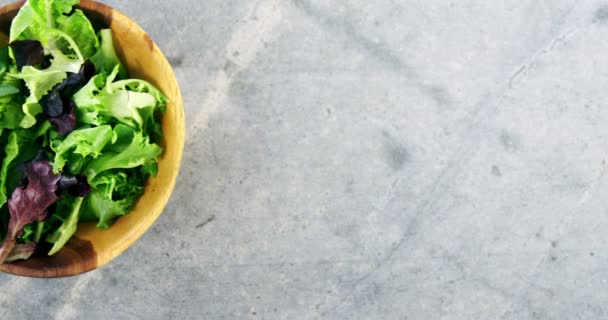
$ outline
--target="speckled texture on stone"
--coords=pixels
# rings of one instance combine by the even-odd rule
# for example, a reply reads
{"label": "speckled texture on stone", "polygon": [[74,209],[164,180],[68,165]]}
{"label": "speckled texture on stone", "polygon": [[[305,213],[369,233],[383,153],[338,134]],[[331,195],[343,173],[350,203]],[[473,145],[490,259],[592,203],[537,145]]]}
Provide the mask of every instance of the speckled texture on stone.
{"label": "speckled texture on stone", "polygon": [[552,1],[278,0],[211,0],[205,1],[107,0],[142,25],[171,60],[183,92],[188,130],[183,167],[173,198],[153,228],[128,251],[103,268],[78,277],[55,280],[26,279],[0,274],[0,319],[569,319],[607,319],[608,281],[608,178],[606,173],[608,154],[608,4],[603,1],[556,0]]}

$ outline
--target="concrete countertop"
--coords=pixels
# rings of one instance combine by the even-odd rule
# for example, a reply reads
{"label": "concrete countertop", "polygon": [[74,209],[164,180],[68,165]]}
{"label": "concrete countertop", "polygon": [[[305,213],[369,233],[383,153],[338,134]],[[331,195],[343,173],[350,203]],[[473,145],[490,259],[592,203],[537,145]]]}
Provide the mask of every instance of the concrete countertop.
{"label": "concrete countertop", "polygon": [[173,197],[160,219],[133,247],[105,267],[81,276],[56,280],[29,279],[0,274],[0,319],[601,319],[608,318],[608,236],[608,94],[608,3],[600,1],[557,0],[553,1],[291,0],[209,0],[205,1],[107,0],[109,4],[133,17],[153,38],[170,59],[182,88],[187,119],[187,140],[182,171]]}

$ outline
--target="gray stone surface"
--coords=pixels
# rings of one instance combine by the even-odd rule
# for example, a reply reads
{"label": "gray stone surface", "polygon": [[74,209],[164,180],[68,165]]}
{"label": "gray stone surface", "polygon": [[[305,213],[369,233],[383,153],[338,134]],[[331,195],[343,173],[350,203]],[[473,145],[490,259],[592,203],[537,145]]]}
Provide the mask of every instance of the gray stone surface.
{"label": "gray stone surface", "polygon": [[188,130],[183,168],[172,200],[152,229],[128,251],[103,268],[81,276],[56,280],[29,279],[0,274],[0,319],[608,319],[608,239],[608,164],[608,4],[603,1],[556,0],[552,1],[292,0],[210,0],[204,1],[114,0],[106,2],[136,19],[171,59],[183,91]]}

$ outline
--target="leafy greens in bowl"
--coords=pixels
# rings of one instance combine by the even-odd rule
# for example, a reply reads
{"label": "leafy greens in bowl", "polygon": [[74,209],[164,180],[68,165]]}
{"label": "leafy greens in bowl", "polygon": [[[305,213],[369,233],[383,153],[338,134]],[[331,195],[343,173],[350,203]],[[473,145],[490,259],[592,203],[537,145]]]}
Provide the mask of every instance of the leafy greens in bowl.
{"label": "leafy greens in bowl", "polygon": [[[161,146],[165,124],[161,122],[171,101],[152,83],[128,76],[129,65],[121,63],[120,55],[126,53],[115,50],[113,32],[109,29],[96,30],[86,14],[76,7],[78,0],[27,0],[11,22],[9,46],[0,50],[0,235],[3,239],[0,249],[0,263],[26,259],[35,253],[51,256],[58,253],[77,232],[79,222],[93,221],[97,228],[108,229],[118,217],[128,214],[149,186],[145,187],[147,180],[162,171]],[[146,218],[146,224],[126,236],[124,245],[116,247],[95,262],[95,266],[102,264],[115,256],[138,237],[153,222]],[[86,5],[106,19],[110,8],[85,1],[81,5]],[[175,128],[180,145],[172,161],[179,166],[183,141],[183,128]],[[144,32],[143,40],[153,54],[155,47]],[[176,170],[171,170],[168,177],[170,189],[174,185]],[[170,191],[162,193],[159,205],[163,206]],[[64,275],[87,271],[59,272],[50,275]],[[181,101],[178,89],[171,94]],[[163,68],[166,61],[160,53]],[[95,237],[89,237],[92,242],[96,244]],[[183,124],[183,115],[177,117]]]}

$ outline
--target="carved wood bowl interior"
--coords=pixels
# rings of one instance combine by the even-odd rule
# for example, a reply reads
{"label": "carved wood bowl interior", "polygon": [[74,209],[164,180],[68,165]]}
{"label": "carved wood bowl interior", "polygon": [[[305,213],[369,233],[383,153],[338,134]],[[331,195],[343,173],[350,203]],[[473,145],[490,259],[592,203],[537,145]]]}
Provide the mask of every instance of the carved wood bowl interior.
{"label": "carved wood bowl interior", "polygon": [[[162,212],[172,192],[179,169],[184,143],[185,127],[182,100],[178,85],[170,65],[163,54],[145,31],[129,18],[111,7],[91,0],[81,0],[79,6],[97,29],[101,27],[110,27],[113,32],[115,48],[121,60],[127,67],[130,77],[144,79],[155,85],[170,99],[162,123],[164,138],[160,143],[164,150],[158,164],[159,168],[158,175],[148,180],[145,191],[129,214],[120,218],[107,231],[96,228],[94,223],[80,223],[76,234],[60,252],[50,257],[43,253],[36,254],[27,260],[0,265],[0,270],[16,275],[47,278],[77,275],[94,269],[107,263],[127,249],[131,245],[150,227]],[[19,1],[0,8],[0,43],[6,45],[11,21],[25,1]]]}

